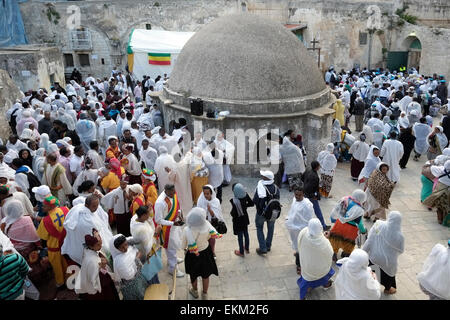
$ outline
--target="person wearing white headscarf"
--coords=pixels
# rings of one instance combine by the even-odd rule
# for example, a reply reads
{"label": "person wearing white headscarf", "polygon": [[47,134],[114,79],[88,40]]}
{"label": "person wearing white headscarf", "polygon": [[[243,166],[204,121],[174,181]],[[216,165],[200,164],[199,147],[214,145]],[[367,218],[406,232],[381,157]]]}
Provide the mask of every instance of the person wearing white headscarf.
{"label": "person wearing white headscarf", "polygon": [[375,145],[381,150],[383,144],[386,138],[385,134],[384,133],[382,125],[375,123],[373,126],[373,144]]}
{"label": "person wearing white headscarf", "polygon": [[81,114],[80,119],[77,123],[75,127],[75,130],[79,137],[84,150],[86,151],[90,149],[89,144],[91,141],[96,139],[97,131],[96,126],[94,122],[88,119],[87,115],[86,115]]}
{"label": "person wearing white headscarf", "polygon": [[381,296],[380,285],[376,278],[375,274],[368,265],[369,263],[369,258],[367,253],[363,250],[359,249],[355,249],[348,257],[338,260],[336,265],[341,266],[335,281],[336,300],[379,300]]}
{"label": "person wearing white headscarf", "polygon": [[434,246],[423,264],[422,271],[417,276],[420,287],[423,292],[429,296],[430,300],[450,300],[450,242],[449,240],[446,247],[439,243]]}
{"label": "person wearing white headscarf", "polygon": [[323,233],[321,222],[316,218],[312,218],[308,223],[307,227],[303,228],[299,234],[297,246],[299,251],[299,260],[301,268],[301,276],[297,281],[300,291],[300,299],[303,300],[310,289],[321,286],[328,289],[332,284],[331,278],[335,273],[332,264],[333,249],[330,243]]}
{"label": "person wearing white headscarf", "polygon": [[154,169],[156,173],[158,178],[158,182],[159,192],[163,192],[166,184],[173,184],[175,179],[174,174],[176,174],[177,164],[174,159],[172,155],[168,153],[168,149],[162,145],[159,149],[159,155],[155,162]]}
{"label": "person wearing white headscarf", "polygon": [[279,149],[280,154],[282,160],[284,164],[284,172],[287,176],[289,184],[289,191],[292,191],[294,187],[298,185],[302,185],[301,179],[302,175],[305,171],[305,166],[303,158],[303,154],[300,148],[295,145],[291,140],[289,134],[283,138],[283,142]]}
{"label": "person wearing white headscarf", "polygon": [[109,246],[110,241],[113,236],[108,221],[108,215],[99,204],[98,196],[92,195],[87,197],[84,204],[82,203],[73,206],[68,213],[64,222],[64,228],[67,232],[65,240],[61,249],[61,254],[66,254],[74,261],[79,264],[81,264],[83,253],[84,236],[87,234],[91,234],[94,227],[99,233],[103,240],[102,252],[109,255],[110,251]]}
{"label": "person wearing white headscarf", "polygon": [[366,141],[365,141],[370,147],[373,143],[373,133],[371,127],[367,125],[364,125],[363,128],[362,133],[364,133],[366,137]]}
{"label": "person wearing white headscarf", "polygon": [[330,193],[332,186],[333,178],[337,164],[337,160],[333,152],[334,150],[334,145],[331,143],[327,145],[326,150],[320,152],[317,158],[317,160],[320,164],[321,181],[320,192],[321,195],[326,198],[330,197],[329,193]]}
{"label": "person wearing white headscarf", "polygon": [[413,159],[414,161],[418,161],[421,155],[426,153],[427,152],[429,148],[428,137],[432,131],[431,127],[429,126],[423,118],[421,118],[419,122],[415,123],[413,127],[413,133],[416,138],[414,146],[414,149],[415,155]]}
{"label": "person wearing white headscarf", "polygon": [[202,276],[202,300],[207,300],[207,295],[209,284],[209,277],[213,274],[218,276],[218,271],[216,263],[213,256],[213,253],[209,244],[209,239],[214,238],[214,239],[222,237],[208,221],[206,218],[206,212],[204,209],[196,207],[191,210],[187,216],[186,221],[186,228],[184,229],[181,248],[186,249],[185,262],[185,268],[190,277],[192,287],[189,291],[194,298],[199,298],[197,283],[197,278]]}
{"label": "person wearing white headscarf", "polygon": [[224,181],[223,179],[224,185],[228,185],[231,182],[232,178],[230,167],[229,165],[233,163],[234,161],[234,154],[235,148],[231,143],[226,140],[225,141],[224,135],[222,132],[218,132],[216,135],[214,142],[216,146],[216,148],[224,153],[225,160],[225,164],[223,165]]}
{"label": "person wearing white headscarf", "polygon": [[45,158],[45,154],[46,152],[44,148],[39,148],[36,152],[35,156],[33,157],[32,168],[33,171],[37,178],[42,182],[44,171],[44,165],[46,160]]}
{"label": "person wearing white headscarf", "polygon": [[331,144],[332,142],[335,146],[339,147],[339,145],[342,139],[341,138],[342,128],[341,130],[341,125],[338,119],[335,119],[332,125],[331,138]]}
{"label": "person wearing white headscarf", "polygon": [[360,174],[365,165],[365,161],[369,153],[370,148],[366,142],[366,137],[364,133],[360,133],[360,140],[355,142],[349,149],[349,153],[352,154],[351,171],[351,176],[353,181],[357,181]]}
{"label": "person wearing white headscarf", "polygon": [[[207,213],[207,219],[210,223],[214,217],[220,221],[225,221],[222,214],[222,210],[220,202],[217,198],[213,187],[207,184],[202,187],[203,191],[200,195],[197,201],[197,207],[204,209]],[[215,239],[210,239],[210,245],[214,255],[215,252],[214,250],[215,246]]]}
{"label": "person wearing white headscarf", "polygon": [[401,230],[401,221],[402,215],[397,211],[393,211],[389,213],[387,221],[378,220],[368,233],[368,237],[362,249],[368,253],[370,264],[378,265],[380,268],[380,282],[385,288],[385,294],[394,294],[397,288],[396,284],[395,275],[397,273],[398,261],[398,256],[404,252],[404,237]]}
{"label": "person wearing white headscarf", "polygon": [[20,137],[24,128],[25,123],[29,122],[33,123],[34,127],[34,128],[38,128],[38,123],[32,116],[31,109],[27,109],[22,112],[22,117],[18,121],[16,127],[18,137],[19,135]]}
{"label": "person wearing white headscarf", "polygon": [[427,151],[427,156],[428,160],[430,160],[435,159],[438,155],[442,154],[442,150],[446,148],[448,144],[448,140],[446,136],[442,127],[440,126],[436,126],[434,130],[428,135],[427,139],[429,146],[428,153]]}
{"label": "person wearing white headscarf", "polygon": [[196,132],[195,135],[194,139],[192,142],[192,147],[199,147],[202,152],[207,146],[207,143],[203,140],[202,133],[200,132]]}
{"label": "person wearing white headscarf", "polygon": [[294,188],[294,195],[288,215],[285,221],[285,226],[289,233],[291,242],[291,246],[294,251],[296,259],[297,273],[300,274],[300,265],[299,254],[298,241],[297,241],[299,234],[303,229],[307,227],[308,223],[311,219],[315,217],[314,212],[313,205],[309,199],[304,196],[303,188],[298,186]]}
{"label": "person wearing white headscarf", "polygon": [[141,252],[133,246],[128,244],[127,239],[123,234],[117,234],[112,238],[110,243],[111,253],[113,260],[114,271],[118,279],[121,279],[120,285],[120,289],[124,300],[143,300],[148,283],[141,271],[142,267],[142,264],[140,260]]}
{"label": "person wearing white headscarf", "polygon": [[436,207],[437,209],[437,219],[439,224],[446,226],[450,226],[450,215],[447,213],[450,212],[450,187],[450,160],[447,160],[443,166],[431,166],[431,174],[439,180],[431,195],[426,198],[423,202],[423,204],[431,208]]}
{"label": "person wearing white headscarf", "polygon": [[28,147],[25,143],[19,140],[17,135],[11,135],[9,138],[7,143],[6,146],[8,150],[8,154],[11,151],[15,151],[17,154],[16,158],[17,156],[18,158],[18,152],[23,149],[27,149]]}
{"label": "person wearing white headscarf", "polygon": [[407,128],[411,125],[410,124],[408,117],[407,117],[405,112],[401,112],[400,116],[398,120],[398,122],[401,128]]}
{"label": "person wearing white headscarf", "polygon": [[329,233],[329,239],[334,251],[333,259],[337,260],[337,254],[340,248],[342,249],[342,257],[346,256],[348,257],[353,250],[355,246],[358,233],[365,234],[367,231],[364,225],[362,217],[365,211],[363,206],[366,199],[366,195],[364,191],[356,188],[350,196],[343,197],[334,207],[330,215],[330,219],[334,224]]}
{"label": "person wearing white headscarf", "polygon": [[19,200],[13,199],[7,202],[9,204],[3,206],[2,210],[5,216],[1,221],[1,228],[4,233],[11,241],[17,251],[23,255],[27,259],[29,255],[32,251],[37,250],[37,248],[40,244],[40,238],[38,236],[31,217],[24,215],[25,210],[22,204]]}
{"label": "person wearing white headscarf", "polygon": [[404,153],[403,145],[398,139],[397,133],[393,130],[390,134],[390,139],[386,140],[383,144],[381,149],[380,156],[383,157],[383,162],[387,163],[390,169],[387,176],[393,182],[399,182],[400,178],[400,165],[399,163]]}

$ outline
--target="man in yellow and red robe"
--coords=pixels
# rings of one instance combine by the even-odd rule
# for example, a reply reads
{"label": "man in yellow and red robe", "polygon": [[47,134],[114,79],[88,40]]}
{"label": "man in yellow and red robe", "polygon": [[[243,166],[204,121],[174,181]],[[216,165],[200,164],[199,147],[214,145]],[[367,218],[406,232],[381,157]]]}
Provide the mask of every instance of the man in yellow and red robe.
{"label": "man in yellow and red robe", "polygon": [[40,238],[46,242],[49,261],[52,266],[55,276],[56,284],[58,288],[63,287],[65,283],[65,275],[67,267],[67,263],[65,259],[61,254],[61,247],[64,241],[66,235],[66,231],[63,226],[64,221],[69,209],[66,207],[59,207],[60,202],[55,196],[47,196],[43,202],[43,212],[47,214],[41,221],[37,230],[37,233]]}
{"label": "man in yellow and red robe", "polygon": [[150,169],[145,168],[142,170],[142,174],[143,180],[142,185],[146,201],[146,205],[150,208],[151,207],[154,211],[154,206],[158,197],[156,186],[155,187],[154,181],[156,181],[156,175],[155,171]]}
{"label": "man in yellow and red robe", "polygon": [[118,139],[114,136],[110,136],[108,139],[109,146],[106,150],[105,155],[105,160],[111,159],[114,158],[119,159],[121,153],[118,146]]}
{"label": "man in yellow and red robe", "polygon": [[[162,226],[161,235],[160,237],[162,246],[166,249],[166,253],[168,261],[168,268],[169,274],[173,274],[174,271],[177,264],[183,262],[183,259],[177,258],[176,254],[181,244],[181,230],[180,226],[183,224],[181,211],[174,185],[168,184],[164,186],[164,190],[158,198],[155,204],[155,223]],[[177,277],[183,277],[184,273],[177,269]]]}

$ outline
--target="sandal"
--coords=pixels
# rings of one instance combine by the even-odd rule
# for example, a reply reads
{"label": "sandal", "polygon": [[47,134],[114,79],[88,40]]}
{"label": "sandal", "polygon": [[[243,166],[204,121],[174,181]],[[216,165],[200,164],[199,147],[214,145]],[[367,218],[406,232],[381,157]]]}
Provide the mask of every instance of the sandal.
{"label": "sandal", "polygon": [[392,287],[388,290],[385,289],[384,292],[385,294],[389,294],[389,295],[397,293],[396,292],[396,288]]}
{"label": "sandal", "polygon": [[301,275],[301,267],[297,267],[296,270],[298,275]]}

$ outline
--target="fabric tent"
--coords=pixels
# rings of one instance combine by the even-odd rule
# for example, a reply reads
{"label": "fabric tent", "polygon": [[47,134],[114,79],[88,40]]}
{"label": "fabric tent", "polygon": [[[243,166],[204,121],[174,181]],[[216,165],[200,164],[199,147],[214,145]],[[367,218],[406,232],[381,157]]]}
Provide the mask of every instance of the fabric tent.
{"label": "fabric tent", "polygon": [[194,32],[178,32],[159,30],[135,29],[131,32],[127,50],[128,56],[128,68],[140,81],[144,75],[150,76],[154,79],[159,75],[170,74],[176,62],[178,55],[187,41],[193,36]]}

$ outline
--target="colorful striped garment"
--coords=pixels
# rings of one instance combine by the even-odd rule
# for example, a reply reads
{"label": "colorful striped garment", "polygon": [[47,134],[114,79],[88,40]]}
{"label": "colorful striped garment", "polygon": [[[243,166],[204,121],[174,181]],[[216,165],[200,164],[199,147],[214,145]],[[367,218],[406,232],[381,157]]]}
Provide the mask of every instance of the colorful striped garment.
{"label": "colorful striped garment", "polygon": [[14,253],[13,254],[3,255],[0,258],[0,300],[14,300],[18,297],[23,293],[23,289],[22,289],[26,275],[27,275],[30,269],[27,263],[23,257],[20,254]]}

